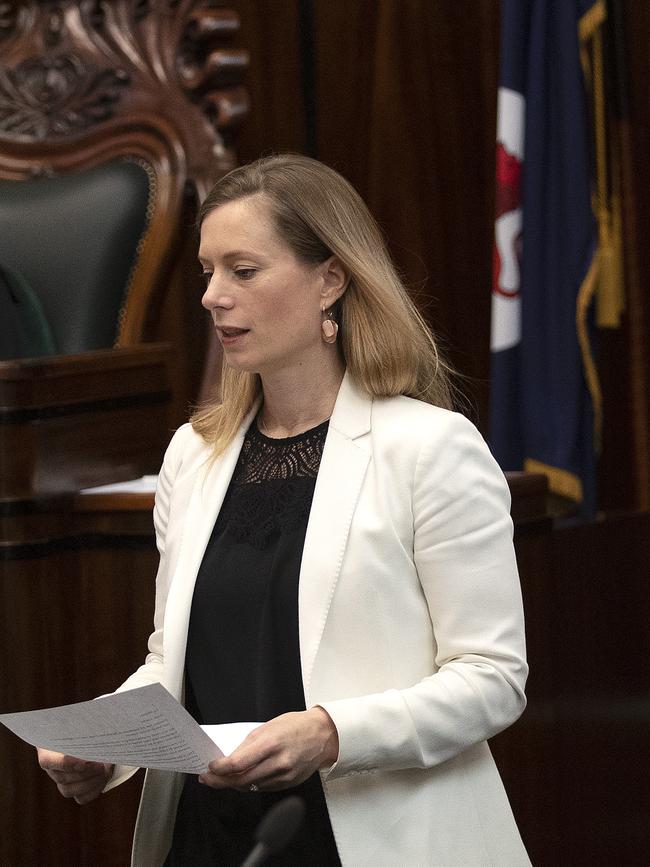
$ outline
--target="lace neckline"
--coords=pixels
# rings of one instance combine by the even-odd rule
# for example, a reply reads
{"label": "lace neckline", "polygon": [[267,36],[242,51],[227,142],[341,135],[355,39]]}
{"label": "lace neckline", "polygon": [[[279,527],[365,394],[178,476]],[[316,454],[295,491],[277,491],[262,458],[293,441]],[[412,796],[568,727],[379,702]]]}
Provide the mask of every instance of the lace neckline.
{"label": "lace neckline", "polygon": [[317,476],[326,438],[329,420],[299,434],[284,438],[271,438],[259,431],[255,419],[247,431],[233,479],[234,485],[245,485],[269,481],[304,479],[313,479]]}
{"label": "lace neckline", "polygon": [[257,417],[255,418],[248,432],[253,438],[257,438],[271,445],[275,444],[280,445],[300,442],[304,439],[308,439],[315,435],[319,435],[327,430],[329,423],[329,418],[318,425],[300,433],[287,437],[270,437],[265,434],[259,429]]}

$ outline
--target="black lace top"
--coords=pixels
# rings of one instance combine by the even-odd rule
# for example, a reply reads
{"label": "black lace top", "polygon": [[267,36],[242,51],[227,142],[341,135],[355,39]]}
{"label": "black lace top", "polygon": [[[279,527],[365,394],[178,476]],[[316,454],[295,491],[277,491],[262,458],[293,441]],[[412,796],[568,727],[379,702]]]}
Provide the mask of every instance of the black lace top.
{"label": "black lace top", "polygon": [[223,529],[234,541],[247,543],[257,550],[265,550],[273,539],[293,532],[306,525],[327,431],[328,421],[298,436],[281,439],[271,439],[262,434],[254,423],[246,435],[235,471],[215,528],[215,535]]}
{"label": "black lace top", "polygon": [[[197,576],[191,612],[186,659],[186,702],[189,712],[201,723],[244,721],[265,721],[286,712],[306,709],[301,676],[298,630],[298,581],[307,522],[328,426],[328,421],[296,437],[272,440],[259,432],[255,421],[246,434],[240,456]],[[198,783],[196,777],[187,776],[178,809],[172,847],[165,865],[240,865],[253,844],[253,832],[263,814],[278,800],[294,792],[305,799],[308,814],[304,826],[285,852],[265,862],[271,865],[340,865],[318,773],[308,780],[294,789],[277,792],[244,793],[233,790],[214,790]]]}

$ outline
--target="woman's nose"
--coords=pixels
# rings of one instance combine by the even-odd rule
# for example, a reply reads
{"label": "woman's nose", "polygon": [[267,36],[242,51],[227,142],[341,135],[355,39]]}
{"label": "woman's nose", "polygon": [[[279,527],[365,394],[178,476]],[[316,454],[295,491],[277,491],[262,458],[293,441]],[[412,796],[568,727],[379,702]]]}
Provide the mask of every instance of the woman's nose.
{"label": "woman's nose", "polygon": [[218,279],[213,275],[210,280],[201,300],[202,305],[206,310],[211,311],[217,308],[231,309],[234,303],[233,297],[220,289],[218,283]]}

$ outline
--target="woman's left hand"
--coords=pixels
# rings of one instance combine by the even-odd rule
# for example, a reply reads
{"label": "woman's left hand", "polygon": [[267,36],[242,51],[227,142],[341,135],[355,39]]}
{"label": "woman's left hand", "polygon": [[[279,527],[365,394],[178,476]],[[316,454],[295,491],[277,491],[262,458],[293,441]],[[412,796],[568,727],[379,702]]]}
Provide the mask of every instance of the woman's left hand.
{"label": "woman's left hand", "polygon": [[330,717],[323,708],[316,706],[307,711],[287,713],[275,718],[253,730],[230,756],[214,760],[209,765],[209,771],[199,776],[200,781],[215,788],[234,788],[249,791],[253,785],[260,790],[276,791],[295,786],[307,779],[318,769],[332,765],[338,758],[338,733]]}

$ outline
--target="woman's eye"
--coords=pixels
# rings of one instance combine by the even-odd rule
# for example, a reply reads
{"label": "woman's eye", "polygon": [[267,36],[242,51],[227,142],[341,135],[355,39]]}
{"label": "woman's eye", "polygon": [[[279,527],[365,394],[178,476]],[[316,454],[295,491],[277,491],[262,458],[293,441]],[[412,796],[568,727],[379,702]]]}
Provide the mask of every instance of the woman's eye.
{"label": "woman's eye", "polygon": [[207,287],[213,275],[213,272],[205,271],[201,271],[200,275],[204,282],[206,286]]}
{"label": "woman's eye", "polygon": [[243,280],[249,280],[256,274],[256,269],[252,268],[235,268],[234,272],[237,278]]}

